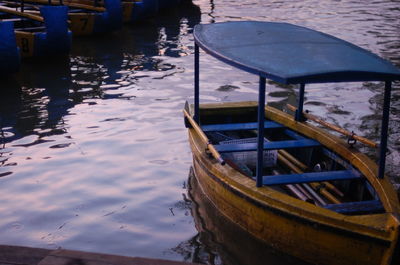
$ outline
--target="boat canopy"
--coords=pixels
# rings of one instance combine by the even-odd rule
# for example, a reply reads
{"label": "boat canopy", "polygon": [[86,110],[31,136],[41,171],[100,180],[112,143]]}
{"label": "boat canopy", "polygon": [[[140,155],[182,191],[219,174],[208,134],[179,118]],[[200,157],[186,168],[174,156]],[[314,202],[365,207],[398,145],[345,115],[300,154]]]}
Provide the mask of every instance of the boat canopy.
{"label": "boat canopy", "polygon": [[208,53],[229,64],[252,73],[283,84],[296,84],[364,81],[389,81],[400,80],[400,71],[389,62],[368,51],[354,45],[350,43],[327,34],[299,26],[286,23],[247,21],[231,22],[208,24],[200,24],[194,27],[194,37],[197,44]]}

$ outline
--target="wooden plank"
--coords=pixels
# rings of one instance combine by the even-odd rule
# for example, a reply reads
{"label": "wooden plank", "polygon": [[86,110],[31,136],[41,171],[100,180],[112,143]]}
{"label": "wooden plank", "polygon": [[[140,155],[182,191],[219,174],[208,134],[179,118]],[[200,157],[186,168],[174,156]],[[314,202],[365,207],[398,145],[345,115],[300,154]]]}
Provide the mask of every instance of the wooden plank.
{"label": "wooden plank", "polygon": [[[321,145],[317,141],[310,139],[303,139],[301,140],[293,140],[277,141],[273,141],[264,143],[264,150],[289,149],[294,148],[299,148],[316,147]],[[257,150],[257,143],[246,143],[244,144],[225,144],[215,145],[215,147],[218,151],[222,153],[227,152],[234,152],[253,151]]]}
{"label": "wooden plank", "polygon": [[195,263],[186,263],[178,261],[172,261],[166,260],[145,258],[139,257],[133,257],[114,255],[99,253],[87,252],[72,250],[58,249],[53,251],[37,264],[40,265],[106,265],[195,265]]}
{"label": "wooden plank", "polygon": [[313,172],[308,173],[294,174],[277,175],[265,176],[263,178],[263,185],[271,185],[294,184],[303,183],[318,182],[327,181],[340,180],[344,180],[355,179],[360,178],[360,176],[352,173],[352,171],[348,170],[341,170],[339,171]]}
{"label": "wooden plank", "polygon": [[[350,132],[340,127],[333,124],[329,123],[318,117],[307,112],[302,113],[304,117],[318,123],[323,126],[330,129],[352,138],[360,142],[375,148],[378,148],[379,146],[378,144],[368,139],[361,136],[356,135],[352,132]],[[297,108],[287,103],[287,107],[292,111],[296,112]]]}
{"label": "wooden plank", "polygon": [[351,214],[372,213],[383,212],[384,210],[382,203],[378,200],[370,200],[368,201],[350,202],[338,204],[329,204],[325,206],[324,207],[324,208],[329,209],[336,212],[344,214]]}
{"label": "wooden plank", "polygon": [[0,12],[2,12],[15,15],[17,16],[24,17],[37,21],[42,22],[44,22],[44,19],[40,16],[34,15],[27,12],[23,12],[17,11],[12,8],[7,7],[3,6],[0,6]]}
{"label": "wooden plank", "polygon": [[46,27],[42,26],[39,26],[35,27],[15,27],[15,31],[23,31],[32,32],[36,31],[36,32],[40,31],[42,32],[46,30]]}
{"label": "wooden plank", "polygon": [[[94,0],[92,4],[81,3],[77,1],[75,2],[67,1],[63,1],[63,2],[61,5],[69,6],[71,8],[78,8],[91,11],[100,12],[105,12],[106,10],[104,7],[100,6],[94,6]],[[48,0],[31,0],[28,2],[32,3],[36,3],[38,4],[49,5],[47,4],[58,6],[56,5],[60,5],[60,3],[56,1],[49,2]],[[33,6],[26,3],[24,3],[26,5],[31,6]]]}
{"label": "wooden plank", "polygon": [[33,248],[20,246],[0,245],[0,264],[5,265],[36,265],[52,251],[51,249]]}
{"label": "wooden plank", "polygon": [[[202,125],[201,127],[204,132],[219,131],[226,131],[247,130],[253,130],[257,129],[257,124],[256,122],[252,122],[250,123],[236,123],[222,124]],[[284,128],[284,126],[278,123],[270,121],[265,121],[264,124],[264,128],[268,129],[283,128]]]}

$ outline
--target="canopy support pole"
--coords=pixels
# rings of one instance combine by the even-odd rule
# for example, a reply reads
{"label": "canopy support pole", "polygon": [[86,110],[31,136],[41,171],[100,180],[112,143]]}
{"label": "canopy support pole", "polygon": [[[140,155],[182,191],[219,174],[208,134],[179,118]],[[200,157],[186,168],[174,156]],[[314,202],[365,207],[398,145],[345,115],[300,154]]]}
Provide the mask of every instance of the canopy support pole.
{"label": "canopy support pole", "polygon": [[385,84],[384,98],[383,107],[383,113],[381,127],[380,153],[379,158],[379,166],[378,177],[380,178],[384,178],[385,170],[386,155],[387,147],[388,127],[390,111],[390,107],[391,87],[391,81],[386,81]]}
{"label": "canopy support pole", "polygon": [[196,42],[195,44],[195,48],[194,65],[194,71],[195,69],[194,78],[194,119],[198,125],[199,123],[200,125],[199,104],[199,47]]}
{"label": "canopy support pole", "polygon": [[304,115],[303,117],[303,112],[304,96],[305,84],[303,83],[301,85],[300,83],[299,94],[298,106],[295,115],[295,120],[300,122],[305,120]]}
{"label": "canopy support pole", "polygon": [[256,179],[256,186],[260,188],[263,184],[263,174],[264,140],[264,131],[265,109],[265,98],[266,82],[266,78],[260,76],[259,85],[258,108],[258,126],[257,145],[258,143],[257,150],[257,156]]}

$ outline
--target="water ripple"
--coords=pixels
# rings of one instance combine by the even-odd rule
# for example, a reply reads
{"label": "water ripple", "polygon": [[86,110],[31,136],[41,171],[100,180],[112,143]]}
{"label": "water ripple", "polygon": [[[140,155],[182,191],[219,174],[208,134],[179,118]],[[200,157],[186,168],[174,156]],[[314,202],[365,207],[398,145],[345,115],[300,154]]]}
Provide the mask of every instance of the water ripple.
{"label": "water ripple", "polygon": [[[0,243],[5,244],[55,248],[59,247],[115,254],[184,260],[194,258],[205,263],[211,260],[217,264],[229,264],[217,246],[200,237],[189,211],[191,204],[182,194],[186,193],[185,183],[192,160],[181,110],[186,100],[193,101],[193,37],[191,33],[195,24],[233,20],[253,20],[289,22],[326,32],[370,50],[400,66],[399,1],[382,0],[370,2],[349,0],[261,1],[250,0],[238,1],[224,0],[216,1],[194,0],[197,6],[189,5],[164,13],[151,22],[138,25],[128,25],[111,35],[88,38],[74,38],[70,58],[42,63],[24,63],[15,83],[10,84],[8,88],[12,92],[0,97]],[[310,111],[338,125],[374,140],[379,139],[383,85],[372,82],[358,84],[309,85],[306,90],[305,107]],[[202,102],[257,100],[258,78],[226,65],[202,53],[200,60],[201,72],[200,81]],[[393,89],[387,173],[399,183],[400,125],[400,83],[395,83]],[[296,103],[297,87],[267,82],[267,102],[282,109],[286,103]],[[371,157],[375,157],[375,151],[366,150]]]}

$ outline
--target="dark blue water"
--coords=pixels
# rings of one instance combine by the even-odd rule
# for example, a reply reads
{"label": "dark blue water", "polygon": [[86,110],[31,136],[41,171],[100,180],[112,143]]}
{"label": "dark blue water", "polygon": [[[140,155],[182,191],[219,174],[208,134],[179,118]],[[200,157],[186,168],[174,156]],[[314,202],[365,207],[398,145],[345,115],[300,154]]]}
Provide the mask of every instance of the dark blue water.
{"label": "dark blue water", "polygon": [[[400,1],[381,0],[370,3],[363,1],[254,1],[214,1],[194,0],[192,5],[186,5],[163,12],[154,20],[135,25],[126,25],[122,30],[105,36],[74,38],[71,55],[64,59],[53,58],[42,62],[25,62],[16,78],[7,83],[2,82],[0,105],[0,244],[20,245],[50,248],[64,248],[126,255],[202,262],[212,264],[233,264],[239,260],[221,241],[218,232],[212,231],[191,209],[191,204],[187,199],[188,177],[192,161],[181,111],[186,99],[192,99],[193,75],[193,39],[191,34],[194,24],[239,20],[283,21],[309,27],[337,36],[371,51],[400,66]],[[378,141],[383,87],[380,83],[366,82],[357,84],[313,85],[307,88],[305,106],[313,113],[324,117],[329,121]],[[202,102],[256,100],[257,77],[233,69],[202,53],[201,60],[201,76]],[[400,85],[396,82],[392,96],[388,164],[387,172],[395,183],[399,183],[400,145]],[[278,107],[295,102],[296,88],[269,83],[267,102]],[[372,158],[376,151],[365,149]],[[196,203],[194,210],[200,212]]]}

